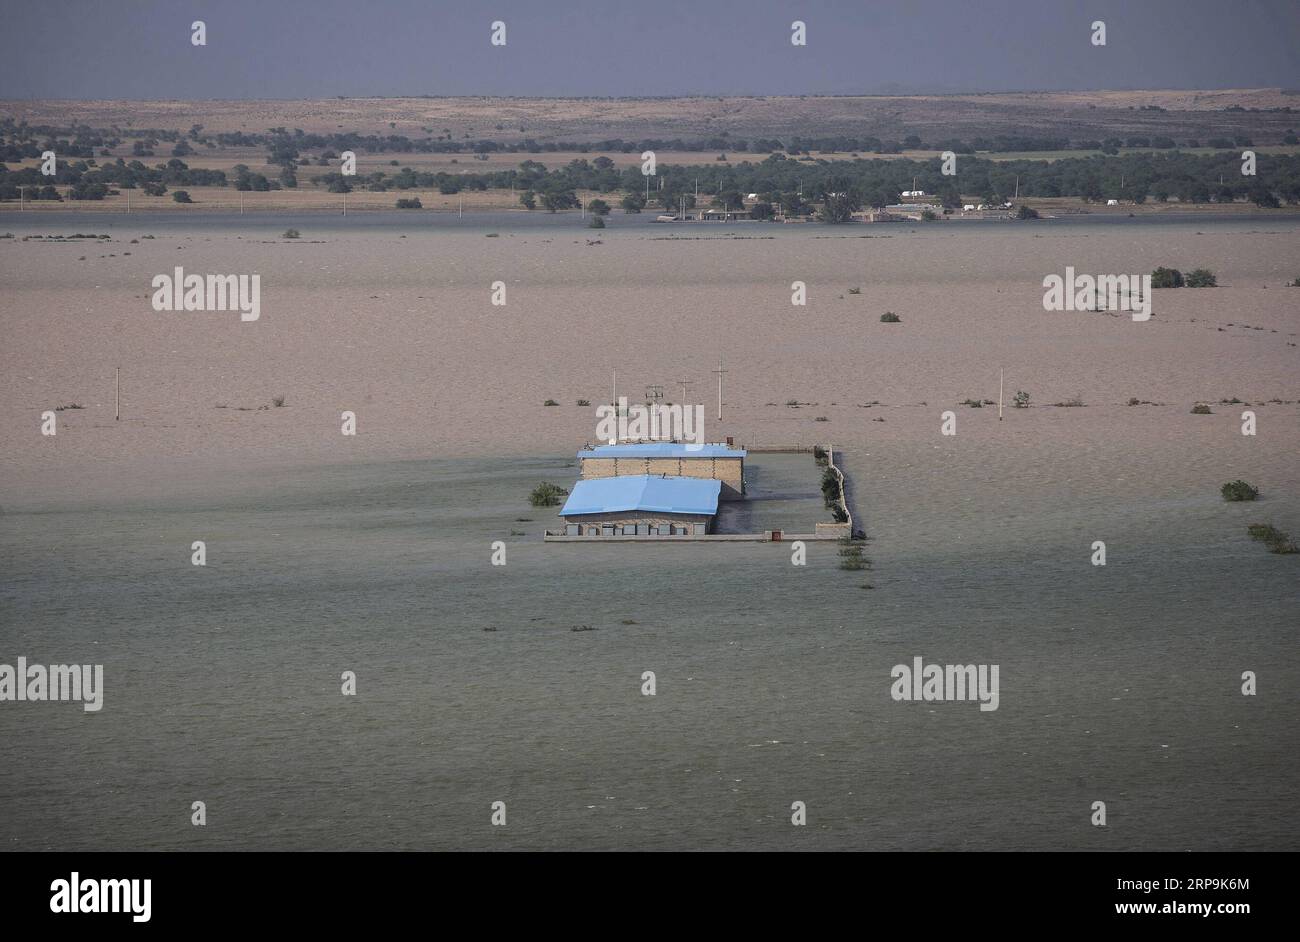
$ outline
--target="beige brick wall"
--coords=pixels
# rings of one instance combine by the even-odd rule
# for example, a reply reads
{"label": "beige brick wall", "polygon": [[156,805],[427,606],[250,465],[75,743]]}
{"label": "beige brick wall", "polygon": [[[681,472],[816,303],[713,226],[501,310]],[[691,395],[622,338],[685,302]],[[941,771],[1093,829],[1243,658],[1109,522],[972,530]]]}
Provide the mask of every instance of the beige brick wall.
{"label": "beige brick wall", "polygon": [[721,480],[722,484],[720,499],[725,500],[741,499],[744,494],[743,481],[743,458],[691,458],[657,459],[635,458],[593,458],[581,459],[581,477],[585,479],[650,474]]}

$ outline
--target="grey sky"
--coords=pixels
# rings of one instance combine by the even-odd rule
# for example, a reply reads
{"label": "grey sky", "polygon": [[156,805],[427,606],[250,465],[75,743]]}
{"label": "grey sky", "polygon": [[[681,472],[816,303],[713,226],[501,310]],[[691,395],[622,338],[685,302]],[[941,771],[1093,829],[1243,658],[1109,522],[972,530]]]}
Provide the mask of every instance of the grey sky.
{"label": "grey sky", "polygon": [[[1300,3],[1295,0],[671,0],[462,0],[47,0],[5,4],[0,41],[0,98],[275,98],[422,95],[633,96],[704,94],[821,94],[1125,88],[1219,88],[1300,85]],[[192,47],[189,28],[195,18],[207,23],[208,45]],[[507,23],[507,46],[489,45],[490,23],[499,19]],[[1089,24],[1100,18],[1108,28],[1105,48],[1091,46]],[[808,46],[791,46],[790,23],[807,22]]]}

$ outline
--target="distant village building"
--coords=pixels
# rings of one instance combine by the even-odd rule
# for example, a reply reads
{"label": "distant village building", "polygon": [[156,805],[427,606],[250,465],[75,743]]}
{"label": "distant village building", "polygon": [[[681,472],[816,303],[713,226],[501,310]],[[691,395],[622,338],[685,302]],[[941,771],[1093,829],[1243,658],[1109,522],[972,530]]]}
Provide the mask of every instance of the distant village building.
{"label": "distant village building", "polygon": [[582,481],[624,476],[645,476],[650,475],[713,480],[721,483],[721,500],[736,500],[744,497],[744,461],[748,452],[728,444],[714,443],[701,444],[662,442],[647,442],[595,446],[577,453]]}
{"label": "distant village building", "polygon": [[565,520],[565,536],[646,536],[703,535],[711,532],[723,482],[713,479],[642,474],[582,479],[577,482],[559,514]]}
{"label": "distant village building", "polygon": [[923,197],[927,195],[924,190],[911,190],[907,191],[902,191],[901,196],[903,198],[908,198]]}
{"label": "distant village building", "polygon": [[746,209],[738,210],[727,210],[716,208],[705,209],[699,214],[699,218],[705,221],[730,221],[752,219],[752,212]]}

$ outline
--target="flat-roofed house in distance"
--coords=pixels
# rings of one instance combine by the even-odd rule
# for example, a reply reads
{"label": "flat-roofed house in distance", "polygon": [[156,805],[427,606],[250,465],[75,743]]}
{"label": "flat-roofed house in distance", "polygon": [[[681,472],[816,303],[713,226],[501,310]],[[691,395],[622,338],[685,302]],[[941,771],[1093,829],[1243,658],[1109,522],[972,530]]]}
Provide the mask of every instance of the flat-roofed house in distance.
{"label": "flat-roofed house in distance", "polygon": [[578,480],[559,514],[565,519],[565,536],[644,536],[703,535],[711,532],[722,484],[719,480],[640,474],[602,477]]}
{"label": "flat-roofed house in distance", "polygon": [[721,482],[720,500],[737,500],[745,497],[744,462],[747,452],[730,444],[704,443],[647,442],[603,445],[579,451],[580,477],[584,480],[633,475],[652,475],[715,480]]}

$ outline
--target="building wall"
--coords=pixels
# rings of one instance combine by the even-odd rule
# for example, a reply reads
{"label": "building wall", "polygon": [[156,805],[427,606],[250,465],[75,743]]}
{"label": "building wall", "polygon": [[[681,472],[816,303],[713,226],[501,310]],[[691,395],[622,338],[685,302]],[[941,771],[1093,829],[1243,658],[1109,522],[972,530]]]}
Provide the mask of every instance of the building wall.
{"label": "building wall", "polygon": [[649,526],[664,527],[671,525],[686,526],[693,532],[696,524],[702,524],[706,533],[711,532],[713,517],[708,515],[686,514],[654,513],[613,512],[609,513],[572,515],[564,518],[566,524],[578,524],[585,535],[587,527],[602,527],[607,524],[613,524],[621,530],[624,526],[635,525],[639,526],[638,534],[645,535]]}
{"label": "building wall", "polygon": [[594,457],[581,459],[581,476],[585,479],[650,474],[721,480],[720,500],[740,500],[744,496],[743,477],[743,458],[599,458]]}

